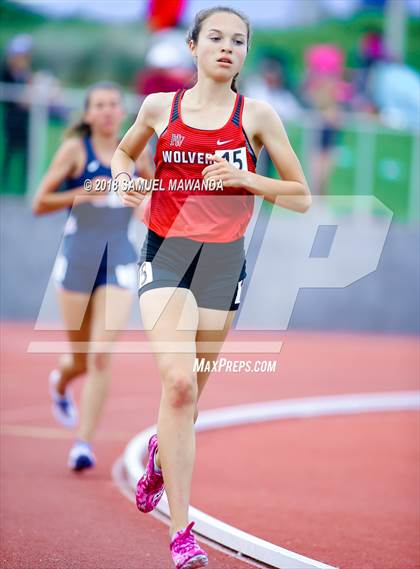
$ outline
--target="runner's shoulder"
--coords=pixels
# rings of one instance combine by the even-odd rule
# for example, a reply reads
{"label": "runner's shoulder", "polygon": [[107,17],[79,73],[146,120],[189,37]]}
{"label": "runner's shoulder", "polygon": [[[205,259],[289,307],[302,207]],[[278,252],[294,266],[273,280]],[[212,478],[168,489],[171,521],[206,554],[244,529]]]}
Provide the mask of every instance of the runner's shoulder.
{"label": "runner's shoulder", "polygon": [[244,112],[259,120],[268,118],[273,117],[274,114],[278,116],[272,105],[265,101],[248,97],[244,97]]}
{"label": "runner's shoulder", "polygon": [[143,101],[142,105],[142,109],[145,114],[149,117],[155,119],[162,115],[163,112],[167,111],[168,107],[172,104],[173,99],[175,95],[175,92],[158,92],[147,95]]}
{"label": "runner's shoulder", "polygon": [[73,135],[68,138],[64,139],[59,148],[59,152],[61,157],[68,159],[73,162],[79,161],[84,153],[83,140],[81,136]]}

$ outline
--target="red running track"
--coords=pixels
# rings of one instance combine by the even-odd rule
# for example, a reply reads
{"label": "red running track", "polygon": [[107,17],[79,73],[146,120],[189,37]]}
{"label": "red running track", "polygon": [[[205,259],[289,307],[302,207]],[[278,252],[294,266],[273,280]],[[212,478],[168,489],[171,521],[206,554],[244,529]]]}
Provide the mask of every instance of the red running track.
{"label": "red running track", "polygon": [[[348,569],[414,569],[420,566],[418,550],[419,508],[419,418],[413,411],[278,421],[198,434],[198,452],[193,484],[192,504],[242,529],[313,558]],[[116,488],[111,476],[111,468],[132,436],[155,421],[159,394],[159,381],[152,355],[117,355],[114,359],[114,376],[111,394],[95,447],[99,462],[96,470],[77,477],[66,470],[66,457],[71,440],[67,432],[56,427],[50,416],[46,378],[57,356],[26,353],[29,341],[64,338],[59,332],[34,332],[29,324],[8,323],[3,326],[1,370],[2,374],[1,517],[3,569],[171,569],[166,526],[150,516],[141,515]],[[276,374],[215,374],[209,381],[200,405],[202,409],[276,399],[336,394],[418,389],[418,343],[416,338],[346,334],[284,332],[280,335],[257,333],[259,338],[281,339],[284,343]],[[208,548],[212,569],[246,569],[249,565]],[[140,334],[126,333],[124,340],[138,340]]]}
{"label": "red running track", "polygon": [[[200,433],[192,500],[194,506],[240,529],[314,559],[347,569],[413,569],[419,566],[419,476],[415,466],[419,459],[417,435],[420,427],[418,416],[412,412],[402,413],[381,413],[282,421],[225,429],[222,437],[215,431]],[[222,470],[218,466],[229,455],[228,467]]]}

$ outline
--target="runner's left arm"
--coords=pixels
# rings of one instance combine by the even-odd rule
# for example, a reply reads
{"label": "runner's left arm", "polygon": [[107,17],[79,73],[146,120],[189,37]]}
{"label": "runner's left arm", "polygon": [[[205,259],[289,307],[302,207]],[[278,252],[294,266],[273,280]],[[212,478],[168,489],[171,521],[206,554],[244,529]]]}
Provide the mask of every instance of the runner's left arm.
{"label": "runner's left arm", "polygon": [[274,179],[244,170],[240,170],[223,158],[216,155],[212,156],[213,164],[204,168],[203,175],[205,179],[221,179],[225,187],[241,187],[281,207],[303,213],[311,206],[311,194],[300,163],[290,144],[281,119],[270,105],[261,101],[254,101],[254,121],[257,126],[255,135],[266,149],[280,176],[280,180]]}

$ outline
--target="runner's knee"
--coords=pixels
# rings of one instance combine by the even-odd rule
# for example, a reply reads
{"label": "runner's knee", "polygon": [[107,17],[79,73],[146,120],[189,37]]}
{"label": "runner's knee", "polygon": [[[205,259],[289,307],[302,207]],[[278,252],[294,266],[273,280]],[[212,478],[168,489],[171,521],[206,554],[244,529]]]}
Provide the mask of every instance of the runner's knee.
{"label": "runner's knee", "polygon": [[74,377],[85,374],[87,371],[87,361],[86,354],[80,353],[82,354],[74,354],[66,359],[60,359],[60,367],[67,376]]}
{"label": "runner's knee", "polygon": [[164,393],[169,402],[170,405],[177,408],[187,406],[195,405],[197,397],[197,388],[194,384],[192,375],[182,370],[171,370],[165,374],[163,380],[164,388]]}
{"label": "runner's knee", "polygon": [[106,353],[93,353],[89,355],[88,367],[90,372],[103,372],[108,370],[110,365],[110,355]]}

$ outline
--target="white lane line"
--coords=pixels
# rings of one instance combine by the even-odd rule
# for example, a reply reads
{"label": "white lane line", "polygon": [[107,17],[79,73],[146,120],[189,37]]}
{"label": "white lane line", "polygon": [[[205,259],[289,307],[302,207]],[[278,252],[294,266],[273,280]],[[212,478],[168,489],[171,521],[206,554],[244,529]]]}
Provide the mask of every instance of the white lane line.
{"label": "white lane line", "polygon": [[[122,341],[116,342],[113,346],[113,353],[153,353],[157,351],[169,353],[191,353],[191,345],[187,342],[155,342],[152,349],[149,339],[144,341]],[[280,341],[272,341],[260,340],[252,341],[244,340],[240,341],[228,340],[223,345],[223,353],[230,353],[246,354],[267,353],[276,354],[280,353],[283,343]],[[65,341],[31,341],[28,346],[27,353],[65,353],[69,351],[69,343]],[[71,345],[73,349],[81,352],[88,353],[92,352],[105,353],[109,353],[109,344],[105,342],[96,341],[98,342],[75,342]],[[220,345],[218,342],[200,342],[200,351],[205,353],[220,352]]]}
{"label": "white lane line", "polygon": [[[341,395],[275,401],[210,410],[201,412],[196,425],[196,431],[218,429],[228,426],[299,417],[311,417],[385,411],[414,410],[420,408],[420,391],[415,391]],[[251,535],[208,515],[194,507],[190,507],[190,519],[195,521],[195,530],[200,534],[248,557],[279,569],[335,569],[329,565],[306,557]],[[140,433],[129,442],[124,453],[124,459],[129,482],[134,489],[145,468],[141,462],[147,451],[148,440],[156,431],[156,424]],[[156,509],[169,517],[169,509],[166,493]]]}
{"label": "white lane line", "polygon": [[[10,424],[0,425],[0,435],[26,438],[49,439],[74,439],[75,435],[74,431],[69,431],[62,427],[56,428],[37,426]],[[101,441],[126,441],[130,434],[128,431],[113,431],[112,433],[104,432],[99,432],[96,436],[96,440]]]}
{"label": "white lane line", "polygon": [[[51,403],[41,405],[12,408],[8,409],[4,408],[0,410],[1,422],[2,424],[19,422],[20,423],[24,423],[36,420],[44,420],[51,417]],[[118,412],[134,409],[138,410],[139,402],[131,397],[124,397],[114,397],[109,400],[107,407],[107,414],[112,413],[120,413]]]}

